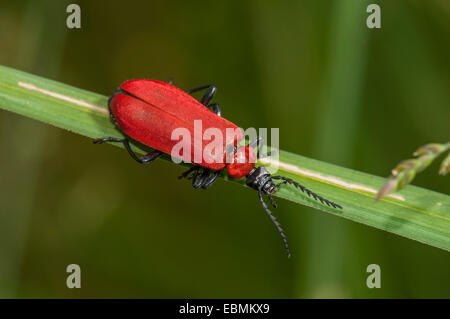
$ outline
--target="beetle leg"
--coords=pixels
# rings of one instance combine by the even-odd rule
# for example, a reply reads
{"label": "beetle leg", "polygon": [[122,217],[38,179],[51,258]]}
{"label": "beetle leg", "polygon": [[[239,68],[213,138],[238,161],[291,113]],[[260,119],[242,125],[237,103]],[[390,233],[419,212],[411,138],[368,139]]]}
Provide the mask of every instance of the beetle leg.
{"label": "beetle leg", "polygon": [[148,164],[152,162],[161,156],[163,153],[159,151],[153,151],[139,158],[133,151],[130,146],[129,142],[127,139],[123,139],[111,137],[106,137],[108,138],[100,138],[93,141],[94,144],[100,144],[106,142],[118,142],[123,143],[123,144],[125,148],[133,159],[142,164]]}
{"label": "beetle leg", "polygon": [[207,89],[200,101],[200,103],[207,107],[208,108],[213,112],[218,115],[221,116],[221,110],[218,104],[217,103],[209,104],[216,92],[216,87],[212,85],[205,85],[203,86],[197,87],[186,91],[186,93],[191,94],[202,90]]}
{"label": "beetle leg", "polygon": [[[203,169],[202,173],[199,173],[200,169],[202,169],[202,167],[198,166],[193,166],[188,169],[188,170],[184,172],[178,177],[179,179],[184,178],[192,179],[193,181],[193,187],[197,189],[201,187],[205,189],[209,188],[215,182],[219,176],[221,171],[215,171],[211,174],[210,175],[211,171],[209,169],[203,168]],[[192,176],[188,177],[192,172]]]}
{"label": "beetle leg", "polygon": [[197,87],[186,91],[186,93],[191,94],[202,90],[207,89],[200,101],[200,103],[206,106],[207,106],[214,96],[216,92],[216,87],[212,85],[205,85],[203,86]]}
{"label": "beetle leg", "polygon": [[195,182],[197,179],[199,175],[199,172],[198,174],[200,167],[196,167],[193,169],[193,173],[190,179],[194,180],[193,181],[192,185],[193,185],[194,188],[199,188],[194,186]]}
{"label": "beetle leg", "polygon": [[201,187],[206,179],[207,179],[210,173],[210,170],[205,168],[203,168],[201,174],[197,173],[200,171],[198,170],[196,170],[193,178],[193,182],[192,184],[195,189],[197,189]]}
{"label": "beetle leg", "polygon": [[185,91],[186,93],[191,94],[211,87],[213,86],[211,85],[207,84],[209,85],[205,85],[193,88]]}
{"label": "beetle leg", "polygon": [[221,172],[220,170],[218,171],[214,171],[209,177],[205,179],[202,186],[200,186],[204,189],[206,189],[210,187],[215,183]]}
{"label": "beetle leg", "polygon": [[249,143],[249,146],[253,148],[253,149],[257,148],[257,159],[261,158],[260,157],[260,145],[263,145],[263,142],[264,140],[262,136],[258,136],[258,137]]}
{"label": "beetle leg", "polygon": [[212,103],[214,104],[210,104],[207,106],[211,111],[219,116],[221,116],[221,110],[218,103]]}
{"label": "beetle leg", "polygon": [[142,164],[148,164],[159,158],[159,157],[163,155],[163,153],[159,151],[153,151],[141,157],[138,162]]}
{"label": "beetle leg", "polygon": [[216,87],[211,85],[207,90],[200,101],[200,103],[206,106],[208,105],[213,98],[216,92]]}

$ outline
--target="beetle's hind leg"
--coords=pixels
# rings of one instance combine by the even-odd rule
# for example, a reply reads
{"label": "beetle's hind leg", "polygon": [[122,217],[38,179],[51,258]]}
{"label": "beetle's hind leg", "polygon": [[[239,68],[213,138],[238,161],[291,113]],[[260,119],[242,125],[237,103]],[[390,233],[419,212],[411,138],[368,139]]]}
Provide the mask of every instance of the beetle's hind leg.
{"label": "beetle's hind leg", "polygon": [[159,151],[153,151],[141,157],[138,157],[131,148],[128,140],[127,139],[123,139],[112,137],[105,137],[107,138],[102,138],[96,139],[92,142],[95,144],[99,144],[107,142],[116,142],[123,143],[123,144],[125,148],[133,159],[142,164],[148,164],[152,162],[161,156],[163,153]]}
{"label": "beetle's hind leg", "polygon": [[[184,178],[191,179],[193,180],[192,184],[195,189],[201,188],[206,189],[212,186],[216,181],[219,176],[221,171],[212,171],[208,169],[204,168],[200,166],[191,166],[188,170],[184,172],[178,177],[179,179]],[[200,170],[202,170],[201,172],[200,174]]]}
{"label": "beetle's hind leg", "polygon": [[192,180],[192,184],[195,189],[200,188],[203,183],[203,181],[209,174],[208,170],[204,167],[201,173],[198,172],[203,168],[200,166],[193,166],[188,169],[188,170],[184,172],[178,177],[179,179],[183,178],[187,178],[188,180]]}
{"label": "beetle's hind leg", "polygon": [[206,189],[210,187],[217,179],[220,174],[220,171],[212,171],[206,168],[202,168],[202,173],[200,174],[197,173],[197,176],[194,176],[193,181],[193,187],[196,189],[202,187],[200,188]]}
{"label": "beetle's hind leg", "polygon": [[200,188],[205,182],[208,178],[210,174],[210,170],[202,167],[201,169],[201,173],[199,173],[200,171],[200,169],[196,170],[193,176],[193,179],[192,186],[196,189]]}
{"label": "beetle's hind leg", "polygon": [[210,176],[209,176],[204,180],[202,185],[200,186],[204,189],[206,189],[210,187],[215,183],[221,172],[222,171],[213,171]]}

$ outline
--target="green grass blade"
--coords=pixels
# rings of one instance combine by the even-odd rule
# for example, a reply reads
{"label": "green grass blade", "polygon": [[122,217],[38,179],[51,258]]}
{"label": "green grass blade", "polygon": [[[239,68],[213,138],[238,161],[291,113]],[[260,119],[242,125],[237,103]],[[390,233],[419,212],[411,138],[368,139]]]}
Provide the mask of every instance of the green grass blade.
{"label": "green grass blade", "polygon": [[[311,199],[297,189],[286,187],[277,192],[276,196],[309,206],[430,245],[446,250],[450,250],[450,196],[409,185],[399,192],[389,194],[375,205],[374,201],[377,190],[385,183],[383,178],[340,167],[287,152],[280,151],[278,164],[274,159],[268,158],[261,161],[263,165],[279,164],[278,174],[291,178],[323,196],[343,206],[343,210],[331,208]],[[0,107],[13,112],[92,138],[110,136],[120,137],[121,133],[113,127],[109,119],[106,106],[107,97],[9,68],[0,66]],[[149,151],[142,147],[135,146],[136,150],[143,152]]]}

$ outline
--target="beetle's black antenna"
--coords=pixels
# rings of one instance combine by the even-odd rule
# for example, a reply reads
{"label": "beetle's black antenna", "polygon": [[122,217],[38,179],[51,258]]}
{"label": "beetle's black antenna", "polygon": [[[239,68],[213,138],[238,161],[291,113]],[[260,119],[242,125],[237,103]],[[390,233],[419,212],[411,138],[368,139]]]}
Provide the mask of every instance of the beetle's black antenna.
{"label": "beetle's black antenna", "polygon": [[319,200],[322,204],[325,204],[334,208],[344,209],[341,206],[318,195],[302,185],[294,181],[293,180],[283,176],[272,176],[272,179],[282,180],[284,181],[278,184],[277,185],[277,189],[280,185],[288,183],[293,185],[297,188],[301,189],[302,192],[304,192],[310,197],[312,196],[315,200]]}
{"label": "beetle's black antenna", "polygon": [[259,194],[259,198],[261,202],[264,209],[271,219],[273,223],[274,223],[280,234],[284,243],[288,258],[291,256],[287,240],[285,233],[284,235],[284,231],[281,227],[280,224],[276,219],[274,215],[272,215],[272,214],[268,207],[263,198],[263,194],[261,190],[258,191]]}

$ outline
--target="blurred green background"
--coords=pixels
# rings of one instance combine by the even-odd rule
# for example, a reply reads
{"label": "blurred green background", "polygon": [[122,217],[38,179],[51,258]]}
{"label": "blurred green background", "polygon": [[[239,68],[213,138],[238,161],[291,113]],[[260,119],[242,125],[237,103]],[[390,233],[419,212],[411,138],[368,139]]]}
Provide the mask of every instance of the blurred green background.
{"label": "blurred green background", "polygon": [[[81,7],[82,29],[66,29],[66,6],[72,1],[4,1],[0,5],[0,63],[108,96],[122,81],[133,78],[173,79],[183,89],[211,83],[219,88],[215,100],[221,104],[224,116],[243,127],[279,127],[281,149],[384,177],[399,161],[410,157],[415,148],[430,142],[447,142],[450,135],[450,2],[446,0],[420,1],[376,1],[381,7],[382,29],[367,29],[366,24],[368,1],[349,0],[337,1],[76,1]],[[287,233],[294,257],[287,259],[278,233],[262,209],[254,191],[222,180],[207,191],[194,190],[188,182],[175,179],[184,169],[163,160],[146,167],[137,164],[121,149],[109,146],[95,146],[89,139],[0,110],[0,297],[58,297],[209,298],[220,297],[289,298],[341,297],[360,298],[450,298],[450,256],[447,252],[282,200],[276,214]],[[414,184],[448,194],[450,181],[437,175],[438,163],[416,177]],[[73,263],[81,265],[82,289],[66,288],[66,266]],[[366,267],[373,263],[381,266],[381,289],[366,288]]]}

